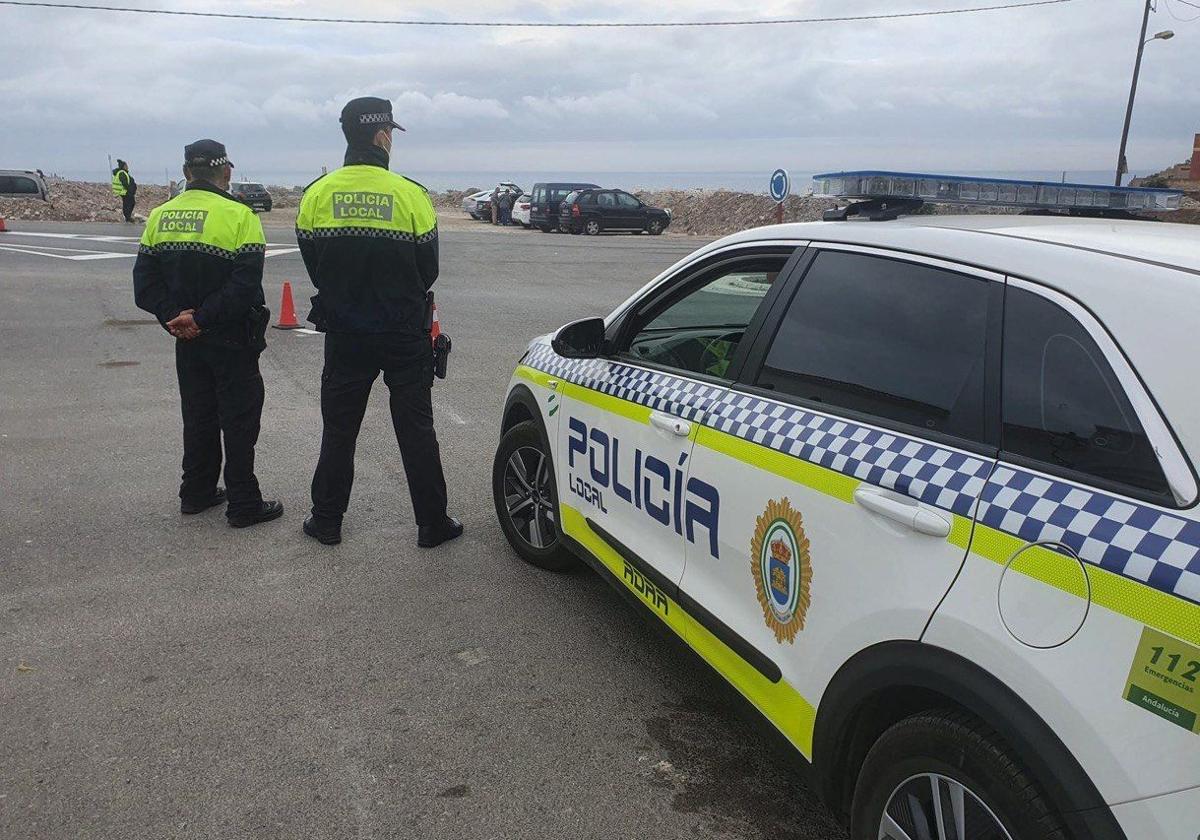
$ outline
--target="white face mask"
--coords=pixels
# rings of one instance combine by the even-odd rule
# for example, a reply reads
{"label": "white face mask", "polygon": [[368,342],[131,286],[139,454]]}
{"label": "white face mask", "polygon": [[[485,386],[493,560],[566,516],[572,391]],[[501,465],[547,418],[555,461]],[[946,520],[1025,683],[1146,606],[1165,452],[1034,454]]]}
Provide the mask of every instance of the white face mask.
{"label": "white face mask", "polygon": [[381,132],[383,140],[379,140],[379,135],[377,135],[377,144],[389,154],[392,147],[392,132],[390,130]]}

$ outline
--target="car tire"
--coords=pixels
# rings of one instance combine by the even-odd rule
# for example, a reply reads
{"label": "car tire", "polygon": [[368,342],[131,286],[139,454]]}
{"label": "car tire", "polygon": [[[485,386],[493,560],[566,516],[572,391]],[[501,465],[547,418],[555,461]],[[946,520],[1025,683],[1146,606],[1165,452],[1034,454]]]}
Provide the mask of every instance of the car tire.
{"label": "car tire", "polygon": [[[538,427],[532,420],[516,424],[502,436],[493,463],[492,489],[496,514],[502,530],[510,545],[523,560],[544,570],[562,572],[576,568],[580,562],[563,546],[558,528],[559,510],[553,461]],[[525,517],[532,507],[532,516]]]}
{"label": "car tire", "polygon": [[[962,809],[975,837],[1014,840],[1067,840],[1067,835],[1050,802],[1016,756],[993,729],[969,713],[941,709],[913,716],[894,724],[881,735],[868,752],[858,776],[851,807],[850,832],[852,840],[878,840],[885,837],[924,836],[921,828],[939,837],[938,813],[945,823],[953,818],[956,804]],[[885,833],[885,820],[891,820],[906,833]],[[940,802],[935,812],[934,790]]]}
{"label": "car tire", "polygon": [[599,235],[603,229],[601,223],[596,219],[589,219],[584,224],[583,229],[586,234],[592,236]]}
{"label": "car tire", "polygon": [[555,232],[550,225],[539,225],[540,231],[544,233],[550,233]]}
{"label": "car tire", "polygon": [[649,234],[653,236],[661,235],[663,231],[663,225],[661,220],[653,219],[649,221],[646,229]]}

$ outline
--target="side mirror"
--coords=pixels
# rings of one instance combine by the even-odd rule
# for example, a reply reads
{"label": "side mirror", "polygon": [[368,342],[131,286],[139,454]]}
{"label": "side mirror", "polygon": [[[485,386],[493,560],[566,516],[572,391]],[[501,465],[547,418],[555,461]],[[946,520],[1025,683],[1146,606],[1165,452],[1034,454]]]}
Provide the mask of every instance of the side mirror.
{"label": "side mirror", "polygon": [[558,355],[566,358],[585,359],[599,358],[603,354],[605,342],[605,324],[602,318],[593,317],[574,321],[560,328],[552,338],[552,348]]}

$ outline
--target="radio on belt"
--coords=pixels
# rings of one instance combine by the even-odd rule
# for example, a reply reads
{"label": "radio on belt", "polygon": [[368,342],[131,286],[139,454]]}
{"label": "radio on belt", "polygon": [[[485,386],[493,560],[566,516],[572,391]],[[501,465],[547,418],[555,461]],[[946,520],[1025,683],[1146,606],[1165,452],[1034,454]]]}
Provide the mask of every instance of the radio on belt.
{"label": "radio on belt", "polygon": [[452,343],[449,336],[441,332],[433,291],[427,291],[424,328],[431,336],[434,361],[434,373],[437,378],[445,379],[447,375],[448,357],[451,351]]}
{"label": "radio on belt", "polygon": [[827,173],[813,176],[813,195],[852,199],[848,206],[825,211],[825,220],[843,220],[858,214],[872,220],[887,220],[915,210],[926,203],[1018,208],[1030,213],[1055,213],[1080,216],[1127,217],[1138,211],[1166,211],[1179,209],[1183,193],[1178,190],[1110,186],[933,174],[867,170]]}

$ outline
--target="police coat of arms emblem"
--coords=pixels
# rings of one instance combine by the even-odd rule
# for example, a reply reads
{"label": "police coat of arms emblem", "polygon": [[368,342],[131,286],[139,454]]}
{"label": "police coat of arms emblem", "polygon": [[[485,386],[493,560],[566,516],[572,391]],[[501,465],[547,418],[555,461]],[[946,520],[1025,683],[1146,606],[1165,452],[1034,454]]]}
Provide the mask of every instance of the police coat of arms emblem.
{"label": "police coat of arms emblem", "polygon": [[765,620],[779,642],[793,643],[798,632],[803,629],[806,614],[810,604],[810,589],[812,573],[809,541],[805,533],[801,513],[793,508],[786,497],[780,501],[770,500],[765,512],[757,518],[757,525],[751,544],[751,568]]}

